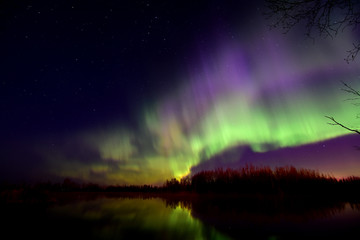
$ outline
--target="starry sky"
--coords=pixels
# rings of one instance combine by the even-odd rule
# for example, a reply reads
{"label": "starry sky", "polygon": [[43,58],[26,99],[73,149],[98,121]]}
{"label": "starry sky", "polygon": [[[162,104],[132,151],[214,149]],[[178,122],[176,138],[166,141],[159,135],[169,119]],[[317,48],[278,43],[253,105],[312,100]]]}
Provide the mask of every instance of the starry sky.
{"label": "starry sky", "polygon": [[335,38],[307,39],[301,25],[284,35],[280,29],[270,29],[271,20],[265,18],[266,7],[263,1],[116,1],[40,1],[20,0],[0,2],[0,110],[0,180],[21,181],[59,180],[68,177],[81,181],[105,184],[160,184],[170,177],[180,177],[205,169],[224,167],[240,168],[248,163],[272,167],[288,165],[315,169],[339,177],[360,174],[359,136],[337,126],[330,126],[325,116],[331,116],[353,128],[359,128],[358,108],[349,95],[341,90],[343,81],[360,90],[360,70],[357,60],[348,64],[344,59],[358,37],[358,31],[345,31]]}

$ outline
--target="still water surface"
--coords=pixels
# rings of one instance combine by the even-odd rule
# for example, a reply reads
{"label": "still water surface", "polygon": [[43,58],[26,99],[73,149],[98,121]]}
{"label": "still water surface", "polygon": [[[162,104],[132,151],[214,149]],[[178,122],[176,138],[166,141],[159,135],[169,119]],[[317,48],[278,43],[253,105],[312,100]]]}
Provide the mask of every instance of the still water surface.
{"label": "still water surface", "polygon": [[95,239],[305,239],[346,239],[353,236],[360,237],[360,217],[359,204],[341,203],[326,204],[321,202],[305,204],[301,201],[290,201],[282,202],[265,200],[219,199],[199,199],[186,201],[160,198],[129,198],[121,197],[111,198],[104,197],[90,200],[83,200],[50,207],[47,211],[47,215],[51,216],[49,220],[62,225],[61,233],[66,235],[71,234],[84,237]]}
{"label": "still water surface", "polygon": [[167,207],[164,201],[159,198],[144,199],[134,198],[103,198],[94,200],[75,203],[54,207],[49,210],[50,214],[64,220],[70,219],[75,222],[84,222],[89,226],[88,230],[93,238],[106,239],[203,239],[231,239],[226,236],[216,231],[214,227],[207,227],[198,219],[192,217],[189,209],[180,206],[174,207]]}

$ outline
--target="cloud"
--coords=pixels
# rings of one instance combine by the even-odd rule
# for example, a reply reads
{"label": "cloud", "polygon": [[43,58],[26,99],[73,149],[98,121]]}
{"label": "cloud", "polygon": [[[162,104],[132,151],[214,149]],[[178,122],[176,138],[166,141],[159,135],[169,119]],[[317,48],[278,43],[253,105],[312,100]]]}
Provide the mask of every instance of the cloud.
{"label": "cloud", "polygon": [[248,146],[239,146],[231,148],[219,153],[195,166],[190,169],[192,174],[205,170],[213,170],[219,168],[231,168],[235,169],[244,167],[247,164],[252,164],[256,166],[266,166],[275,167],[292,165],[299,168],[317,169],[322,173],[328,173],[340,178],[353,175],[357,176],[360,168],[359,153],[354,147],[358,142],[359,136],[355,134],[348,135],[320,142],[300,146],[277,149],[265,152],[255,152]]}

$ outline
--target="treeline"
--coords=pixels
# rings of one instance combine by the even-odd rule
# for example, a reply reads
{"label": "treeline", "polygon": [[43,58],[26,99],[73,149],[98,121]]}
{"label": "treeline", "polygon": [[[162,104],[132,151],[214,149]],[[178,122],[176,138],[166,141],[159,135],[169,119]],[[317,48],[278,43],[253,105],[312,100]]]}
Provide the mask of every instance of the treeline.
{"label": "treeline", "polygon": [[322,174],[315,170],[303,169],[297,169],[293,166],[279,167],[272,169],[269,167],[257,167],[249,165],[241,169],[221,169],[206,171],[202,171],[190,177],[188,176],[179,180],[175,179],[167,180],[163,188],[169,191],[188,191],[200,193],[229,193],[257,195],[322,195],[324,196],[337,194],[344,197],[359,197],[360,193],[360,177],[350,177],[339,180],[329,175]]}
{"label": "treeline", "polygon": [[19,192],[30,190],[37,191],[62,192],[154,192],[158,191],[163,188],[161,187],[150,185],[113,185],[105,186],[94,183],[79,183],[69,178],[65,178],[62,183],[53,183],[50,181],[33,184],[16,184],[0,183],[0,192],[8,190],[16,190]]}
{"label": "treeline", "polygon": [[81,184],[66,177],[62,183],[57,183],[45,182],[32,185],[25,185],[0,184],[0,199],[5,200],[29,198],[31,199],[41,198],[49,192],[110,192],[157,193],[172,193],[176,192],[197,193],[231,193],[245,195],[315,195],[323,196],[334,195],[347,198],[360,198],[360,177],[350,177],[339,180],[329,175],[322,174],[317,171],[306,169],[297,169],[291,166],[283,167],[279,167],[272,169],[269,167],[257,167],[248,165],[240,169],[221,169],[199,172],[191,176],[187,176],[179,180],[174,178],[165,181],[164,186],[142,185],[117,185],[103,186],[93,183]]}
{"label": "treeline", "polygon": [[[162,191],[160,187],[149,185],[133,185],[111,186],[104,186],[94,183],[79,183],[69,178],[65,178],[62,183],[53,183],[49,181],[35,184],[16,184],[0,183],[0,203],[43,203],[58,202],[60,199],[65,201],[74,200],[77,198],[96,198],[99,193],[109,194],[112,193],[135,193],[139,194],[148,193],[158,193]],[[68,193],[71,195],[64,195],[61,193]],[[85,193],[80,195],[71,193]]]}

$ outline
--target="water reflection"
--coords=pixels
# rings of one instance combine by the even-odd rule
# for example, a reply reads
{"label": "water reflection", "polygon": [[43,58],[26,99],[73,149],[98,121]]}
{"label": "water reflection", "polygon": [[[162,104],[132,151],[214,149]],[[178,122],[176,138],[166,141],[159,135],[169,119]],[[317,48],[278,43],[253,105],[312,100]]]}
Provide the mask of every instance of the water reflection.
{"label": "water reflection", "polygon": [[6,234],[10,233],[15,239],[32,236],[38,239],[163,239],[305,239],[345,239],[360,235],[360,204],[337,201],[327,201],[323,199],[264,197],[231,197],[204,195],[149,195],[141,194],[137,195],[111,194],[68,194],[63,193],[55,197],[59,200],[56,204],[44,205],[30,205],[22,204],[2,206],[0,219]]}
{"label": "water reflection", "polygon": [[103,198],[89,201],[84,201],[76,203],[53,207],[49,213],[64,221],[71,219],[76,222],[86,222],[88,226],[92,226],[88,230],[93,238],[98,239],[166,239],[228,239],[225,235],[221,234],[212,227],[207,227],[199,220],[191,216],[189,209],[178,206],[174,208],[169,208],[161,198],[150,198],[146,199],[138,198]]}
{"label": "water reflection", "polygon": [[185,201],[173,199],[167,199],[167,206],[185,205],[187,208],[190,206],[192,217],[199,219],[207,226],[211,226],[230,237],[236,239],[328,239],[345,239],[350,238],[355,235],[358,236],[360,232],[360,220],[359,203],[355,203],[332,201],[324,199],[304,198],[294,197],[290,198],[268,197],[229,197],[203,196],[191,201]]}

